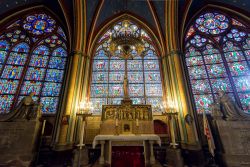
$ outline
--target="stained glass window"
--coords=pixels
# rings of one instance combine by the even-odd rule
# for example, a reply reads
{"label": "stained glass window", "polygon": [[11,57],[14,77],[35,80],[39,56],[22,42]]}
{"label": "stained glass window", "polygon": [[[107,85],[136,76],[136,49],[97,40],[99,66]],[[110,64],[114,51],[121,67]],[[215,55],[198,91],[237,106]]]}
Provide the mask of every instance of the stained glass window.
{"label": "stained glass window", "polygon": [[57,110],[63,82],[64,72],[67,62],[67,50],[66,45],[67,43],[65,34],[63,30],[52,17],[42,12],[23,16],[22,16],[16,21],[7,26],[0,34],[0,114],[7,113],[14,109],[17,104],[26,96],[31,92],[35,93],[34,99],[41,103],[42,112],[46,114],[54,114]]}
{"label": "stained glass window", "polygon": [[[148,49],[139,57],[136,52],[131,54],[134,56],[133,59],[121,59],[118,52],[115,56],[110,56],[109,52],[107,52],[107,48],[109,45],[109,34],[114,31],[122,31],[123,26],[121,22],[118,22],[113,28],[109,30],[100,38],[98,47],[93,58],[92,71],[92,82],[90,87],[91,97],[90,99],[93,104],[95,114],[100,114],[102,109],[102,104],[120,104],[122,99],[124,95],[123,88],[123,84],[125,73],[127,74],[129,85],[128,92],[129,90],[129,95],[134,104],[151,104],[153,109],[153,114],[161,113],[162,95],[162,84],[160,71],[159,66],[159,60],[154,48],[150,43],[151,40],[149,36],[146,32],[142,30],[146,39],[145,40],[150,42],[146,42],[144,47]],[[128,23],[130,28],[138,30],[140,28],[131,22]]]}
{"label": "stained glass window", "polygon": [[185,38],[185,60],[189,76],[192,91],[197,112],[199,113],[204,110],[210,113],[211,109],[210,104],[217,101],[218,96],[218,91],[223,90],[231,96],[235,101],[244,111],[246,113],[250,114],[250,63],[249,59],[250,53],[250,37],[249,28],[239,20],[219,12],[207,12],[198,16],[193,24],[189,28]]}

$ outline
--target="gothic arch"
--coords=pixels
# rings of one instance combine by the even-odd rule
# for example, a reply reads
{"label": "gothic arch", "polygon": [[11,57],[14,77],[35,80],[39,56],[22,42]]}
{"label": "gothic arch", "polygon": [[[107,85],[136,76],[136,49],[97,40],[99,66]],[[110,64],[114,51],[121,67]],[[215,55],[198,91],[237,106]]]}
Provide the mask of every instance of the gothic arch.
{"label": "gothic arch", "polygon": [[38,6],[25,9],[14,14],[8,17],[2,21],[1,25],[3,25],[0,32],[1,58],[2,59],[1,64],[0,76],[1,88],[1,104],[5,109],[1,113],[7,113],[14,109],[18,102],[25,96],[32,92],[36,93],[34,100],[38,100],[42,105],[42,112],[45,114],[55,114],[59,109],[61,98],[63,94],[65,79],[67,70],[69,46],[68,37],[62,27],[61,28],[62,22],[50,11],[46,7]]}

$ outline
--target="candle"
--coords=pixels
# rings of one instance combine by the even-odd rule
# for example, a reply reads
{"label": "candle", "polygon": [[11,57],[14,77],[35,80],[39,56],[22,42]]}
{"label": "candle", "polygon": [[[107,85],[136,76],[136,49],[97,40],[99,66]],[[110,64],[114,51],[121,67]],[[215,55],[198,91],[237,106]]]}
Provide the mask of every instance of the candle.
{"label": "candle", "polygon": [[85,121],[83,121],[82,117],[80,120],[82,126],[81,127],[80,132],[79,136],[80,134],[80,142],[79,140],[80,150],[82,148],[83,144],[84,131],[85,125]]}
{"label": "candle", "polygon": [[118,126],[118,119],[116,117],[115,125]]}
{"label": "candle", "polygon": [[139,126],[139,122],[137,118],[136,120],[136,126],[138,127]]}

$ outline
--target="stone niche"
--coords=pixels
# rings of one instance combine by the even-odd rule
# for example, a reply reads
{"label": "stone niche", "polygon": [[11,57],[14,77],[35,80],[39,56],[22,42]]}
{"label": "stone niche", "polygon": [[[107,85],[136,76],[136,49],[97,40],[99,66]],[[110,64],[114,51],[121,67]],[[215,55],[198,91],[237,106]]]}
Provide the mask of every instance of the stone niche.
{"label": "stone niche", "polygon": [[232,120],[226,121],[222,119],[218,119],[213,122],[216,129],[217,135],[216,137],[219,137],[220,142],[222,147],[220,151],[221,151],[221,158],[223,161],[225,166],[230,167],[249,167],[250,165],[250,121],[248,120]]}

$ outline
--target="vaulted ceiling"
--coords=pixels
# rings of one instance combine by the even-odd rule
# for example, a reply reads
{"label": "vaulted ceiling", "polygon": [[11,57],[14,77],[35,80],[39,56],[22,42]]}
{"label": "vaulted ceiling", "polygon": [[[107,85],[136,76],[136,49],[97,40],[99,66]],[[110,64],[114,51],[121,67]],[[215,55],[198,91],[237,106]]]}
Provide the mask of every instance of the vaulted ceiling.
{"label": "vaulted ceiling", "polygon": [[[153,30],[157,30],[157,24],[159,24],[160,30],[164,37],[165,31],[165,9],[165,0],[85,0],[86,6],[86,18],[87,36],[92,31],[97,31],[106,23],[111,19],[118,15],[126,12],[132,14],[141,20],[149,26]],[[41,5],[45,6],[57,15],[65,26],[71,27],[70,34],[74,26],[74,17],[73,0],[1,0],[0,7],[0,20],[18,10],[37,5]],[[249,16],[250,3],[248,1],[250,0],[179,0],[178,3],[178,19],[180,25],[184,20],[184,15],[187,10],[186,20],[188,20],[198,11],[207,4],[217,4],[221,6],[225,6],[230,8],[234,8],[238,11],[240,11],[246,15]],[[183,24],[187,24],[187,21]],[[94,21],[97,24],[93,24]]]}

